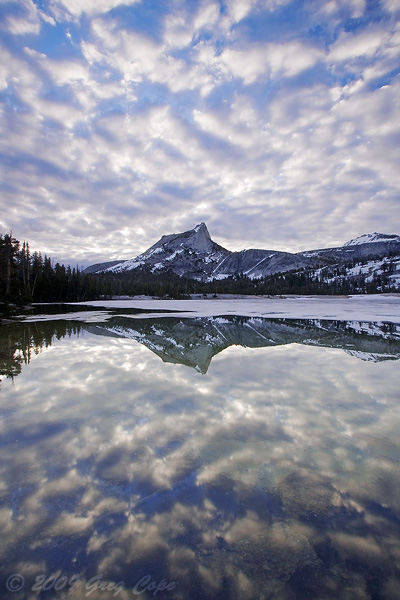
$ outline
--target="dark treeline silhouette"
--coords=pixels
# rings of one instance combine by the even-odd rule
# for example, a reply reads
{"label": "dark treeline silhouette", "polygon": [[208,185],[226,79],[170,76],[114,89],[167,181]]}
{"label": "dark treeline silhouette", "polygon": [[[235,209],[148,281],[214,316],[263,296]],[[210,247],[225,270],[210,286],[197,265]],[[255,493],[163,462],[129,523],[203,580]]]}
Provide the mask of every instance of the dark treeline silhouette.
{"label": "dark treeline silhouette", "polygon": [[103,291],[97,288],[99,282],[89,275],[83,275],[79,269],[57,263],[53,265],[49,257],[38,252],[30,252],[29,244],[24,241],[22,245],[11,234],[0,234],[0,302],[11,302],[23,305],[33,301],[38,302],[54,302],[91,300],[100,297]]}
{"label": "dark treeline silhouette", "polygon": [[[38,252],[30,252],[29,244],[25,242],[21,243],[10,234],[0,234],[0,301],[23,305],[32,302],[78,302],[122,296],[144,295],[160,297],[183,298],[198,294],[203,295],[226,293],[249,295],[314,294],[325,294],[334,295],[399,291],[391,276],[395,264],[394,260],[384,263],[381,275],[376,273],[368,277],[361,271],[368,258],[360,262],[351,262],[324,268],[318,271],[305,269],[276,274],[260,279],[251,279],[242,273],[219,281],[203,282],[178,276],[171,271],[165,271],[161,274],[155,274],[145,267],[119,273],[86,274],[78,269],[52,262],[49,257]],[[349,276],[349,268],[358,274]]]}

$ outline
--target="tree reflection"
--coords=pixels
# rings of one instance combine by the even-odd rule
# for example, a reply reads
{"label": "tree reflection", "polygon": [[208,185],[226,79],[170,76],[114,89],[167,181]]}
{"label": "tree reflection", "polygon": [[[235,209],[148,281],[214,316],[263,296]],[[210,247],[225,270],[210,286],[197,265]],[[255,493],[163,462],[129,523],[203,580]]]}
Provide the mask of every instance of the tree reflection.
{"label": "tree reflection", "polygon": [[43,349],[52,345],[55,341],[67,336],[71,336],[79,334],[82,329],[82,324],[78,322],[62,321],[55,322],[45,322],[11,323],[0,328],[0,376],[4,376],[12,379],[21,373],[23,365],[29,364],[33,355],[38,355]]}

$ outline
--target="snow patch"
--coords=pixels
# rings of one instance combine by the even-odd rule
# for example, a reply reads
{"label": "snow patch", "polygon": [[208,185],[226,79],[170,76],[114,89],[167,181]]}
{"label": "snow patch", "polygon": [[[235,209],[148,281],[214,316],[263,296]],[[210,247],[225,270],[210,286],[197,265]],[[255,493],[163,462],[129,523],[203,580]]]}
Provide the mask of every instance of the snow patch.
{"label": "snow patch", "polygon": [[131,270],[136,268],[139,266],[144,264],[144,261],[139,260],[135,259],[131,259],[131,260],[126,261],[114,266],[107,269],[105,270],[108,272],[115,272],[113,273],[121,272],[125,270]]}
{"label": "snow patch", "polygon": [[176,257],[184,252],[184,249],[179,249],[181,250],[177,250],[171,254],[172,255],[168,257],[164,260],[170,261],[174,260]]}
{"label": "snow patch", "polygon": [[364,361],[371,362],[379,362],[385,360],[397,360],[399,356],[393,355],[374,353],[369,353],[360,351],[350,350],[345,350],[346,353]]}
{"label": "snow patch", "polygon": [[164,250],[164,248],[162,247],[158,247],[156,248],[148,251],[141,255],[142,256],[148,258],[153,255],[156,254],[162,253]]}

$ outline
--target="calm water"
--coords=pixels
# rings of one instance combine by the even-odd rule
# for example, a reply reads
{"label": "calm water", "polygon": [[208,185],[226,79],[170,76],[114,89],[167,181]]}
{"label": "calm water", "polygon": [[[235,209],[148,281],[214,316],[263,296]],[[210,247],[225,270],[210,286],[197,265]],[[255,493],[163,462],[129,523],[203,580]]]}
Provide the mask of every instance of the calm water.
{"label": "calm water", "polygon": [[107,322],[86,324],[78,321],[33,322],[0,326],[1,414],[0,492],[0,598],[28,598],[93,599],[128,598],[277,600],[330,599],[400,599],[400,411],[399,376],[400,340],[398,328],[353,323],[268,320],[231,317],[214,319],[146,319],[115,316]]}

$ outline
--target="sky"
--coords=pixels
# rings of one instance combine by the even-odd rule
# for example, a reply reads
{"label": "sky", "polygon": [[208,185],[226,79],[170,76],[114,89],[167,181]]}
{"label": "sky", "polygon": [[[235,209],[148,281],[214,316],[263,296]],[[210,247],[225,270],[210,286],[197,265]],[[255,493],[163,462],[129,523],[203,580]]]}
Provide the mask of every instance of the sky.
{"label": "sky", "polygon": [[253,248],[298,251],[341,245],[350,239],[367,232],[400,233],[399,191],[400,187],[400,0],[0,0],[0,233],[12,231],[15,237],[56,261],[84,267],[97,261],[134,258],[166,234],[183,232],[205,221],[213,240],[230,250]]}

